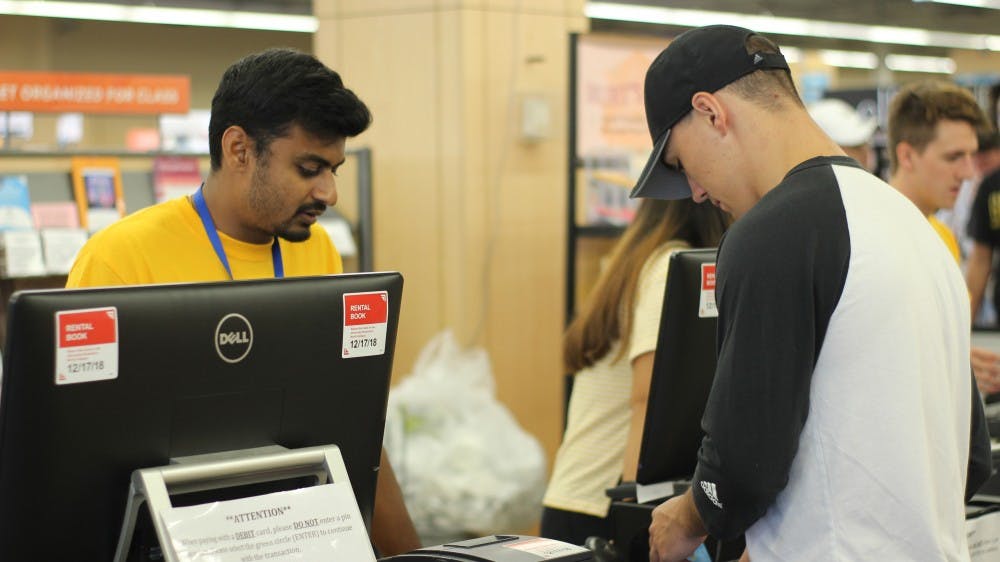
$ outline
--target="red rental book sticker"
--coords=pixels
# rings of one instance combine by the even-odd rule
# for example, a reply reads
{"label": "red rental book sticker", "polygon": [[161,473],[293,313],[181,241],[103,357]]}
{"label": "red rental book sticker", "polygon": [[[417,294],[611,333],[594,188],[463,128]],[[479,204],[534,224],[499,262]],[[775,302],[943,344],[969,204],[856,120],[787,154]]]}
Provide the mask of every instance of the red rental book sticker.
{"label": "red rental book sticker", "polygon": [[119,349],[118,342],[118,321],[116,307],[67,311],[57,312],[55,325],[57,342],[55,361],[56,365],[55,384],[60,385],[90,382],[117,378]]}
{"label": "red rental book sticker", "polygon": [[705,264],[702,268],[702,290],[706,291],[710,290],[714,291],[716,287],[716,264]]}
{"label": "red rental book sticker", "polygon": [[717,317],[718,313],[715,296],[716,286],[716,263],[707,263],[701,265],[701,286],[699,308],[699,318]]}
{"label": "red rental book sticker", "polygon": [[344,312],[342,358],[353,358],[385,354],[387,328],[388,306],[388,295],[386,291],[363,293],[351,293],[343,295]]}

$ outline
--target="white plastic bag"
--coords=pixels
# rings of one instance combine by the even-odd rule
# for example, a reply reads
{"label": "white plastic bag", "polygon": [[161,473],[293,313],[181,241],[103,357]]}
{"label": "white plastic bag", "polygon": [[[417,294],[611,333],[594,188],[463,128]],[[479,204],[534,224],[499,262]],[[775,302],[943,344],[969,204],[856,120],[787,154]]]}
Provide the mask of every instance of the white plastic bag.
{"label": "white plastic bag", "polygon": [[421,537],[452,537],[524,530],[537,522],[545,483],[545,456],[538,441],[522,429],[507,409],[496,400],[488,354],[482,349],[461,350],[450,331],[444,331],[433,338],[421,352],[412,373],[389,393],[385,447],[404,493],[407,507]]}

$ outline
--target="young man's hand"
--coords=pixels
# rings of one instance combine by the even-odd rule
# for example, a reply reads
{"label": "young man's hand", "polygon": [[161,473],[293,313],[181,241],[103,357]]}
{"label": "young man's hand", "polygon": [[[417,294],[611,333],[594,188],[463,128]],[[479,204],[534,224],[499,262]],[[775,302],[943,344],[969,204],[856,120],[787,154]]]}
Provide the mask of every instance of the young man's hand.
{"label": "young man's hand", "polygon": [[984,396],[1000,392],[1000,356],[990,350],[976,347],[971,347],[971,361],[977,385],[981,394]]}
{"label": "young man's hand", "polygon": [[674,497],[655,508],[652,515],[652,522],[649,528],[650,562],[680,562],[690,557],[706,538],[707,532],[695,506],[692,494],[689,489],[685,494]]}

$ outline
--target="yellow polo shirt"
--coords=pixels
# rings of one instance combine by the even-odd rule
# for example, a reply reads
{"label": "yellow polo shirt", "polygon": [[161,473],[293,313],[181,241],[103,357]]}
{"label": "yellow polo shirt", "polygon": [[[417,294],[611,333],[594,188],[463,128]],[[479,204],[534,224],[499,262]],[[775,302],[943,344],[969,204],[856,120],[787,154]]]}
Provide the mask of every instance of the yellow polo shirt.
{"label": "yellow polo shirt", "polygon": [[956,237],[949,227],[943,223],[932,214],[928,219],[931,225],[940,237],[956,261],[956,263],[960,263],[961,258],[959,246]]}
{"label": "yellow polo shirt", "polygon": [[[209,281],[224,281],[229,279],[225,269],[213,249],[196,210],[187,198],[178,198],[140,210],[95,233],[80,251],[70,272],[66,287],[80,287]],[[310,238],[303,242],[280,241],[285,277],[341,273],[343,269],[341,258],[323,228],[314,223]],[[218,232],[235,279],[269,278],[275,276],[270,244],[251,244],[237,240]]]}

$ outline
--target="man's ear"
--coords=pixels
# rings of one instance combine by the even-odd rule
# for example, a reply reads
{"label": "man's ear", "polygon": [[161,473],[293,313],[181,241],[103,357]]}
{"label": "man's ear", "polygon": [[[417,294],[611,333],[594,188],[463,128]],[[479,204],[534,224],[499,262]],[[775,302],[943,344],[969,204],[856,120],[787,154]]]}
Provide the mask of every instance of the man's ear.
{"label": "man's ear", "polygon": [[221,143],[222,158],[224,166],[236,171],[242,171],[248,168],[252,153],[253,141],[242,127],[236,125],[232,125],[225,130],[222,136]]}
{"label": "man's ear", "polygon": [[900,169],[912,170],[914,163],[914,157],[918,155],[918,151],[909,143],[905,141],[901,141],[895,146],[895,151],[897,166]]}
{"label": "man's ear", "polygon": [[701,91],[695,93],[692,97],[691,102],[694,114],[703,118],[713,128],[723,135],[727,132],[729,126],[728,119],[728,114],[724,106],[720,102],[719,98],[708,92]]}

